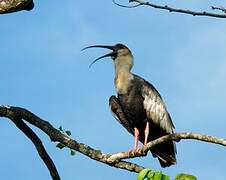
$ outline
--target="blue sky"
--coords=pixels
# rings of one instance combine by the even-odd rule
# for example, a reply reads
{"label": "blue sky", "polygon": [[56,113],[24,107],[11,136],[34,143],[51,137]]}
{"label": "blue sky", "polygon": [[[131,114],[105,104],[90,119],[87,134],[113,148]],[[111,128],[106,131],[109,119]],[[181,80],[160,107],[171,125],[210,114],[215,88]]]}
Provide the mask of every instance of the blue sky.
{"label": "blue sky", "polygon": [[[62,126],[72,131],[72,137],[78,140],[104,152],[113,153],[127,150],[133,146],[133,139],[112,116],[108,107],[108,98],[115,93],[113,84],[114,70],[110,59],[99,61],[91,69],[87,68],[93,59],[104,54],[107,50],[95,49],[80,52],[82,48],[88,45],[99,44],[115,44],[119,42],[126,44],[133,52],[135,64],[133,72],[143,77],[154,85],[159,91],[163,97],[176,127],[176,132],[189,131],[222,137],[226,137],[225,129],[226,115],[225,109],[226,105],[226,45],[226,20],[204,17],[194,17],[187,15],[183,15],[147,8],[126,9],[115,6],[111,1],[81,1],[77,2],[70,0],[63,2],[37,1],[34,11],[28,12],[22,12],[0,16],[1,22],[0,34],[1,48],[0,104],[7,104],[27,108],[39,116],[49,121],[56,127]],[[186,140],[177,144],[177,165],[166,169],[161,169],[157,160],[152,158],[150,154],[144,158],[139,158],[132,161],[147,167],[162,171],[172,177],[179,173],[184,172],[196,175],[200,180],[215,179],[226,179],[225,169],[226,163],[225,153],[226,149],[219,146],[196,141]],[[5,119],[1,119],[1,126],[0,175],[2,179],[32,180],[45,179],[50,179],[49,173],[30,142],[11,122]],[[90,159],[78,153],[74,157],[70,156],[68,150],[59,151],[44,133],[33,127],[37,134],[42,138],[46,148],[57,166],[63,180],[92,178],[96,180],[109,179],[119,179],[130,180],[136,178],[136,174],[110,167]],[[188,8],[208,10],[211,5],[226,5],[226,1],[217,1],[213,4],[209,1],[170,1],[171,5]]]}

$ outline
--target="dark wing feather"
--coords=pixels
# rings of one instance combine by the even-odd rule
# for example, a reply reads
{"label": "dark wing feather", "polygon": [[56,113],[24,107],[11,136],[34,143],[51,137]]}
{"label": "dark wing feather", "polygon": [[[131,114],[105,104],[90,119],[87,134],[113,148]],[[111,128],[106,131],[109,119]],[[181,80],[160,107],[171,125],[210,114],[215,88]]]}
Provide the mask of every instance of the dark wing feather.
{"label": "dark wing feather", "polygon": [[134,131],[130,123],[127,119],[125,115],[123,110],[119,101],[115,96],[111,96],[109,99],[109,105],[112,113],[116,120],[122,125],[126,128],[129,133],[133,134],[133,130]]}
{"label": "dark wing feather", "polygon": [[[156,89],[149,83],[145,81],[144,81],[142,89],[142,95],[144,99],[144,103],[143,104],[144,108],[146,111],[147,119],[150,123],[149,141],[153,140],[165,135],[173,133],[174,126],[170,116],[162,99],[160,95]],[[171,165],[176,163],[176,151],[175,142],[171,141],[170,141],[163,143],[156,146],[151,150],[152,154],[156,157],[157,156],[159,160],[162,167],[167,167]]]}

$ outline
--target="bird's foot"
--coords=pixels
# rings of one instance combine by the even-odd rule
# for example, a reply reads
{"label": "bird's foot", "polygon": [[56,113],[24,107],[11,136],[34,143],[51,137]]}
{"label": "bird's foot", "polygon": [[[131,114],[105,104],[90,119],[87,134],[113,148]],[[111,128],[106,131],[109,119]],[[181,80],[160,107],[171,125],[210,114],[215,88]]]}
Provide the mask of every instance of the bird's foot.
{"label": "bird's foot", "polygon": [[143,153],[143,148],[142,147],[138,147],[136,148],[130,149],[128,152],[128,156],[134,156],[136,154],[143,154],[144,152]]}

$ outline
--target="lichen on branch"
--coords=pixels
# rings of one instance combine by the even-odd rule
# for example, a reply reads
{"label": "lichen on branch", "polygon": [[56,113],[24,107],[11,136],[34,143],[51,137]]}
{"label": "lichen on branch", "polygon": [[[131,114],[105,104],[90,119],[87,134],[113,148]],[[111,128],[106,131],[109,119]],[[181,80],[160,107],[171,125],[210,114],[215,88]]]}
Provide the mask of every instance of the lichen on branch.
{"label": "lichen on branch", "polygon": [[11,13],[19,11],[25,10],[29,11],[33,9],[34,5],[33,0],[0,0],[0,14],[4,14]]}

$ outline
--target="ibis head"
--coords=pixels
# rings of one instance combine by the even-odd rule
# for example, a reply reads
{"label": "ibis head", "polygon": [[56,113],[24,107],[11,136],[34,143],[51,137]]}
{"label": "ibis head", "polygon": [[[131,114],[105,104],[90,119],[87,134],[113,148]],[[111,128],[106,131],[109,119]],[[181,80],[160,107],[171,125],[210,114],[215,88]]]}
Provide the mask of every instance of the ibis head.
{"label": "ibis head", "polygon": [[90,48],[103,48],[112,50],[113,51],[100,57],[94,60],[90,65],[90,67],[96,62],[101,59],[107,57],[111,57],[114,62],[115,66],[116,69],[125,67],[126,68],[129,70],[132,68],[133,64],[133,57],[131,52],[129,48],[126,46],[122,44],[117,44],[113,46],[105,45],[94,45],[86,47],[81,50],[84,50]]}

